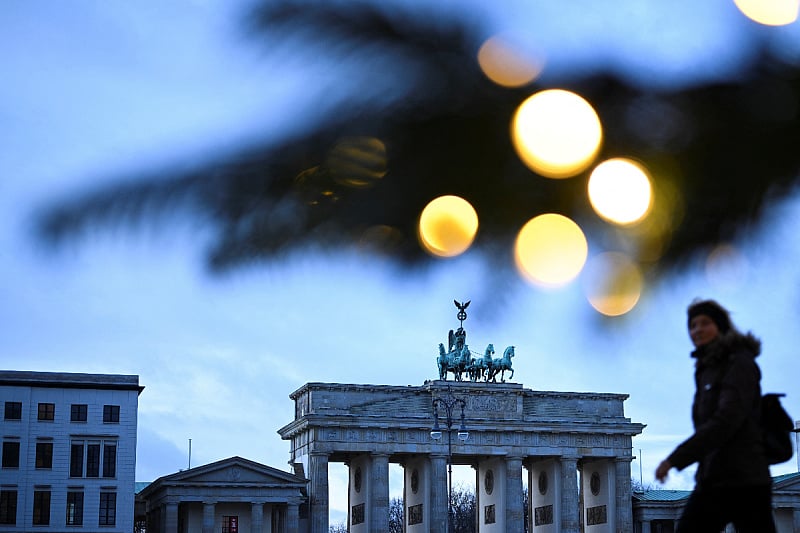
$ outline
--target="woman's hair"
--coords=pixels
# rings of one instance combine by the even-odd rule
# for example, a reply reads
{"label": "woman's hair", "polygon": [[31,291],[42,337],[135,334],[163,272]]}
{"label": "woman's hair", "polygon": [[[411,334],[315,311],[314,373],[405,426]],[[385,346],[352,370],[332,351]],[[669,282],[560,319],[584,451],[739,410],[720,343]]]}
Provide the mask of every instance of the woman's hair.
{"label": "woman's hair", "polygon": [[697,298],[691,302],[687,310],[688,319],[686,324],[690,328],[692,319],[699,315],[706,315],[714,321],[721,334],[726,333],[733,328],[729,312],[715,300],[707,299],[701,299]]}

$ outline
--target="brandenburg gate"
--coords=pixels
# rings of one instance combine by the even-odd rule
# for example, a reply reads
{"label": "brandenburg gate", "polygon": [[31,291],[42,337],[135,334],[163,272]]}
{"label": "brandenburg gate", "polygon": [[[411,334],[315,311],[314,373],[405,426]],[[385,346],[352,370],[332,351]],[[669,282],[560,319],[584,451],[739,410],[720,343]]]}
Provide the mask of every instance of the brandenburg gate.
{"label": "brandenburg gate", "polygon": [[[404,472],[404,527],[406,532],[446,533],[448,520],[448,464],[473,466],[476,476],[476,519],[478,532],[524,533],[523,475],[528,475],[528,530],[535,533],[632,532],[631,491],[632,436],[641,433],[645,425],[631,422],[624,414],[625,394],[534,391],[520,384],[497,381],[490,371],[471,373],[469,361],[460,369],[447,368],[456,380],[435,379],[418,386],[401,386],[325,383],[307,383],[290,395],[295,405],[295,420],[278,430],[282,438],[290,442],[290,461],[296,474],[309,479],[307,513],[301,514],[301,528],[313,533],[329,533],[329,504],[328,465],[332,462],[344,463],[349,467],[348,524],[349,532],[388,532],[389,508],[389,463],[401,464]],[[457,398],[468,434],[449,448],[447,438],[433,439],[434,417],[443,420],[436,398]],[[450,350],[440,349],[440,379],[442,362],[459,350],[468,352],[463,327],[450,335]],[[452,413],[460,426],[460,408]],[[459,370],[471,377],[462,381]]]}

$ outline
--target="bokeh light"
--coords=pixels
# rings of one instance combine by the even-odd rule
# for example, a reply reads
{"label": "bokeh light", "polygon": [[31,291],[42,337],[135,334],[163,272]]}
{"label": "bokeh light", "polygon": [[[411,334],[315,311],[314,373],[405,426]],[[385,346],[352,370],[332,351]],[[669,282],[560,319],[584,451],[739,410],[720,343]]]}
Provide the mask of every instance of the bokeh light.
{"label": "bokeh light", "polygon": [[385,144],[379,139],[372,137],[347,137],[336,143],[327,155],[325,163],[335,182],[348,187],[363,188],[372,186],[378,180],[384,177],[387,171],[387,157]]}
{"label": "bokeh light", "polygon": [[498,85],[511,88],[520,87],[532,82],[540,74],[543,65],[540,59],[527,56],[506,37],[496,36],[487,40],[479,49],[477,59],[482,70],[489,79]]}
{"label": "bokeh light", "polygon": [[576,223],[564,216],[550,213],[537,216],[526,223],[517,235],[514,253],[517,268],[526,279],[541,287],[559,287],[571,281],[579,274],[585,263],[588,253],[588,245],[584,233]]}
{"label": "bokeh light", "polygon": [[588,184],[588,191],[590,202],[596,212],[603,218],[611,222],[623,225],[635,223],[642,219],[650,209],[652,197],[652,189],[649,176],[643,166],[631,160],[623,158],[614,158],[602,162],[592,171]]}
{"label": "bokeh light", "polygon": [[470,247],[477,233],[478,227],[478,219],[476,211],[469,202],[457,196],[449,195],[439,197],[430,202],[423,210],[419,220],[418,233],[420,241],[425,250],[434,255],[442,257],[451,257],[461,254]]}
{"label": "bokeh light", "polygon": [[564,90],[552,89],[539,92],[531,96],[520,105],[513,118],[511,132],[514,147],[522,161],[533,171],[543,176],[553,178],[564,178],[573,176],[585,170],[594,160],[600,148],[603,135],[600,120],[595,110],[585,99],[574,93]]}
{"label": "bokeh light", "polygon": [[791,24],[797,20],[800,7],[800,0],[734,0],[735,4],[744,15],[752,20],[761,24],[773,26],[779,26]]}
{"label": "bokeh light", "polygon": [[598,255],[589,260],[582,275],[582,284],[587,299],[594,309],[606,316],[621,316],[631,311],[639,301],[643,288],[643,275],[638,265],[625,254],[617,252],[607,252]]}
{"label": "bokeh light", "polygon": [[748,261],[738,248],[729,244],[721,244],[714,248],[707,258],[705,265],[705,273],[709,284],[718,290],[734,290],[740,288],[745,284],[749,268]]}

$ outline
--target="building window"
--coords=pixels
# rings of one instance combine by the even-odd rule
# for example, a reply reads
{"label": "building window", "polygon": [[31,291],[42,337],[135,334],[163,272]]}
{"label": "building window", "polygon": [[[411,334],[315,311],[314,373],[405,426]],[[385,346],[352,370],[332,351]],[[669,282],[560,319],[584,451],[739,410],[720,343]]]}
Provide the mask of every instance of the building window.
{"label": "building window", "polygon": [[22,414],[22,402],[5,401],[5,407],[4,420],[21,420]]}
{"label": "building window", "polygon": [[116,477],[117,448],[118,444],[116,440],[93,441],[73,440],[70,447],[70,464],[69,473],[70,477],[99,477],[110,478]]}
{"label": "building window", "polygon": [[107,478],[114,478],[116,475],[116,443],[104,443],[103,450],[103,472],[102,477]]}
{"label": "building window", "polygon": [[51,403],[38,403],[38,420],[43,421],[54,421],[55,404]]}
{"label": "building window", "polygon": [[222,525],[222,533],[238,533],[238,516],[223,516]]}
{"label": "building window", "polygon": [[87,404],[72,404],[71,409],[70,422],[87,422],[87,414],[88,408]]}
{"label": "building window", "polygon": [[50,498],[51,494],[50,491],[38,490],[34,490],[33,509],[33,525],[49,525],[50,521]]}
{"label": "building window", "polygon": [[111,526],[115,525],[116,519],[116,493],[110,492],[100,492],[99,526]]}
{"label": "building window", "polygon": [[84,453],[84,442],[74,442],[71,444],[70,463],[70,477],[83,477]]}
{"label": "building window", "polygon": [[13,490],[0,490],[0,524],[7,525],[16,525],[17,503],[17,491]]}
{"label": "building window", "polygon": [[66,518],[66,525],[83,525],[83,516],[84,494],[82,491],[67,491]]}
{"label": "building window", "polygon": [[100,457],[100,452],[101,448],[99,443],[89,443],[87,446],[86,469],[85,477],[99,477]]}
{"label": "building window", "polygon": [[103,423],[119,423],[120,407],[119,405],[104,405],[103,410]]}
{"label": "building window", "polygon": [[35,469],[52,469],[53,447],[53,442],[36,442]]}
{"label": "building window", "polygon": [[2,449],[2,468],[19,468],[20,446],[20,442],[14,441],[4,441]]}

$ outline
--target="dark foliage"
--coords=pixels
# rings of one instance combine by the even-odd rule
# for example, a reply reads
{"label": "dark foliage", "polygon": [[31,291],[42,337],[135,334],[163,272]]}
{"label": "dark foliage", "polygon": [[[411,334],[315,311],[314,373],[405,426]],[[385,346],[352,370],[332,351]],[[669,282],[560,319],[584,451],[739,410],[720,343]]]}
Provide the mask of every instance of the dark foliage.
{"label": "dark foliage", "polygon": [[365,246],[377,253],[386,253],[405,266],[430,261],[416,241],[416,223],[422,208],[434,197],[452,193],[470,200],[482,222],[475,246],[489,257],[508,264],[514,235],[529,218],[544,212],[558,212],[574,218],[600,247],[625,247],[658,274],[761,220],[770,200],[784,198],[795,186],[800,165],[799,68],[763,53],[743,68],[740,79],[727,83],[670,91],[647,91],[609,75],[575,76],[559,86],[576,91],[594,104],[606,128],[601,157],[634,156],[653,170],[661,227],[615,230],[594,216],[585,199],[586,174],[567,180],[549,180],[533,174],[517,158],[507,132],[514,109],[539,86],[511,90],[494,86],[479,70],[474,57],[485,36],[477,17],[468,19],[368,2],[262,1],[248,19],[248,28],[267,45],[299,41],[330,60],[370,65],[376,79],[402,79],[406,88],[385,101],[355,95],[325,114],[304,135],[280,139],[268,138],[220,157],[209,156],[190,169],[166,167],[121,177],[118,184],[49,206],[40,216],[39,233],[48,242],[59,242],[97,226],[158,219],[162,224],[177,212],[198,219],[211,233],[207,259],[212,270],[223,271],[252,261],[273,260],[283,253],[310,245],[333,247]]}

